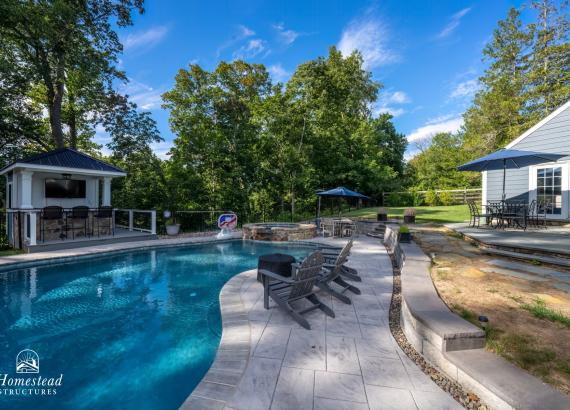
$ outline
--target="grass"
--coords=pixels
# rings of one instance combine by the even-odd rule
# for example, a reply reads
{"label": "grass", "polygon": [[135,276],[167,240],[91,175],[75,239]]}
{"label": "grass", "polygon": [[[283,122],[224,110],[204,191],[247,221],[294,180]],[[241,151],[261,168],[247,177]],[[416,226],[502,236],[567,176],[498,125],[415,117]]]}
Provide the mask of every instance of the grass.
{"label": "grass", "polygon": [[517,364],[522,368],[528,370],[532,369],[535,374],[540,375],[544,375],[548,374],[548,367],[552,364],[556,364],[564,368],[568,363],[558,359],[556,363],[549,363],[556,359],[556,353],[548,349],[538,347],[535,339],[528,336],[517,334],[503,332],[494,328],[490,327],[486,330],[487,338],[487,347],[499,355]]}
{"label": "grass", "polygon": [[[416,223],[442,223],[463,222],[469,219],[469,210],[467,205],[454,205],[450,206],[434,206],[436,207],[425,206],[413,207],[416,211]],[[365,208],[353,211],[343,214],[344,216],[351,217],[359,217],[363,218],[376,219],[376,215],[379,208],[375,207],[373,208]],[[387,209],[389,218],[403,218],[404,210],[410,207],[391,207]]]}
{"label": "grass", "polygon": [[20,250],[14,249],[8,249],[6,250],[0,250],[0,257],[5,256],[18,255],[16,254],[24,253]]}
{"label": "grass", "polygon": [[543,300],[539,298],[535,298],[530,304],[524,304],[520,307],[530,312],[534,316],[540,319],[544,319],[563,324],[565,326],[570,328],[570,318],[559,311],[556,311],[550,308],[548,308]]}

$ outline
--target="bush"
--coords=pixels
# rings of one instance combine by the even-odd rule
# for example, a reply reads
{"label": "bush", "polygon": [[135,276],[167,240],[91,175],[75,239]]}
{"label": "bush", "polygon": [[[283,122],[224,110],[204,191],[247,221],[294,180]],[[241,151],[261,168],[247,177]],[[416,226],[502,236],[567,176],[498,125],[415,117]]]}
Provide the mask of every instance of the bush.
{"label": "bush", "polygon": [[448,206],[453,204],[453,197],[451,193],[449,192],[441,192],[438,194],[440,205]]}
{"label": "bush", "polygon": [[414,192],[411,192],[412,202],[410,205],[416,207],[424,205],[424,200],[422,195],[418,192]]}
{"label": "bush", "polygon": [[399,229],[399,232],[402,233],[408,233],[410,232],[409,227],[405,225],[401,225]]}
{"label": "bush", "polygon": [[440,203],[438,195],[436,191],[434,190],[430,190],[426,192],[425,197],[425,201],[428,206],[436,206],[440,205]]}

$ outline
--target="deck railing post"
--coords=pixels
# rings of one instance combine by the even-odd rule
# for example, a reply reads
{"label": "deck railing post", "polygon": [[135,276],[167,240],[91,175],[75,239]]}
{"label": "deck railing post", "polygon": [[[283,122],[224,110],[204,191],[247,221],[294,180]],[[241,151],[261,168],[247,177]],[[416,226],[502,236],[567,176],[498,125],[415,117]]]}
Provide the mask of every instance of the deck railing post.
{"label": "deck railing post", "polygon": [[131,209],[128,210],[129,215],[129,219],[128,226],[129,231],[133,231],[134,213],[135,212]]}
{"label": "deck railing post", "polygon": [[152,235],[156,235],[156,210],[151,210],[151,233]]}
{"label": "deck railing post", "polygon": [[27,215],[29,215],[29,245],[34,247],[37,243],[36,232],[36,214],[35,212],[31,212]]}

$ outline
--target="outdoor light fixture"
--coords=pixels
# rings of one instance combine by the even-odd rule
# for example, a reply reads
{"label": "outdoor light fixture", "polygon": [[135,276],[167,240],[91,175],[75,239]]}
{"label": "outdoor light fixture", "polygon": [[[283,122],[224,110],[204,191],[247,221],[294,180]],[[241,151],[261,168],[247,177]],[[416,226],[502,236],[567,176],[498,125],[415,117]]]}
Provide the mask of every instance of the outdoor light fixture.
{"label": "outdoor light fixture", "polygon": [[167,219],[171,217],[171,211],[167,210],[166,209],[163,213],[164,218],[168,218]]}
{"label": "outdoor light fixture", "polygon": [[478,318],[480,325],[485,331],[488,325],[489,320],[486,316],[482,315],[481,314]]}
{"label": "outdoor light fixture", "polygon": [[71,174],[66,173],[62,173],[64,174],[61,174],[63,178],[64,179],[69,180],[71,178]]}

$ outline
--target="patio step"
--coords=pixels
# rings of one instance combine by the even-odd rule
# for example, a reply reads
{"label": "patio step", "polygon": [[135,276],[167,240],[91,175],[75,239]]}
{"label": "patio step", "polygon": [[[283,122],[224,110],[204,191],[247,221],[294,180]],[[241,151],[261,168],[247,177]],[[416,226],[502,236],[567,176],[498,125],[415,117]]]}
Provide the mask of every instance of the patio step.
{"label": "patio step", "polygon": [[152,234],[144,234],[140,234],[131,236],[123,236],[109,237],[98,239],[94,239],[70,241],[63,241],[54,243],[40,244],[25,248],[28,253],[56,251],[90,246],[105,245],[116,243],[121,243],[139,241],[152,240],[157,239],[157,236]]}
{"label": "patio step", "polygon": [[551,256],[547,256],[531,253],[524,253],[494,248],[488,247],[480,247],[481,251],[485,253],[514,258],[523,260],[532,261],[534,260],[543,263],[558,266],[566,267],[570,267],[570,259],[562,258]]}

